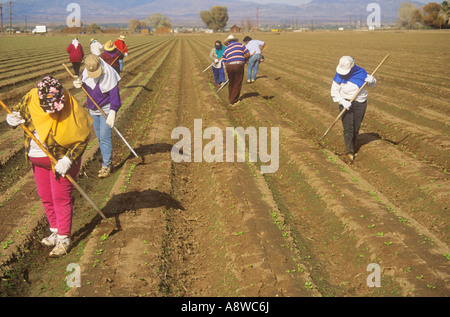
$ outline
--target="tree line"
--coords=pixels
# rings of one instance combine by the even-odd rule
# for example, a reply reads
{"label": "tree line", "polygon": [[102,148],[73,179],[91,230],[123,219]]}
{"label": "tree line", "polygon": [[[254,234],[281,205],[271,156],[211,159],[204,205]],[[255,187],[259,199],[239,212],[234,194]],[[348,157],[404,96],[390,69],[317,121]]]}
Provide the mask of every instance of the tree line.
{"label": "tree line", "polygon": [[164,15],[159,13],[155,13],[148,17],[143,20],[133,19],[132,18],[129,22],[129,30],[135,32],[141,28],[142,27],[151,27],[155,29],[155,30],[159,28],[160,27],[164,27],[171,28],[171,26],[170,21],[168,17]]}
{"label": "tree line", "polygon": [[398,10],[399,18],[402,27],[410,28],[425,27],[433,28],[435,29],[450,28],[450,11],[449,13],[450,6],[448,1],[443,1],[442,4],[431,2],[427,4],[420,8],[413,4],[408,2],[401,3]]}
{"label": "tree line", "polygon": [[[215,31],[223,30],[227,23],[229,18],[228,11],[227,7],[223,6],[212,6],[209,11],[200,11],[200,17],[207,27]],[[133,19],[129,20],[129,30],[135,32],[143,27],[151,27],[155,29],[159,27],[164,27],[171,28],[170,19],[164,15],[156,13],[148,17],[143,20]]]}

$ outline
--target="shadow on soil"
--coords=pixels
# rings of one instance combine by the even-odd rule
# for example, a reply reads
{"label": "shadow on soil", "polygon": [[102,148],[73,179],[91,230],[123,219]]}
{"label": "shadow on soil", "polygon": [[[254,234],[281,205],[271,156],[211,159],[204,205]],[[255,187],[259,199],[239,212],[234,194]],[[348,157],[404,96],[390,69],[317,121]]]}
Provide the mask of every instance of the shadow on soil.
{"label": "shadow on soil", "polygon": [[[102,210],[106,217],[115,219],[116,228],[114,230],[110,235],[112,235],[121,230],[119,215],[123,213],[133,210],[158,208],[159,207],[163,207],[167,209],[184,210],[186,209],[176,200],[168,194],[154,190],[149,189],[141,192],[136,191],[115,195],[111,198]],[[95,215],[89,223],[87,223],[73,234],[73,246],[76,246],[77,241],[81,241],[89,235],[93,230],[97,226],[101,223],[102,219],[99,215]]]}
{"label": "shadow on soil", "polygon": [[383,140],[394,145],[398,145],[403,142],[407,137],[408,139],[409,134],[405,136],[402,140],[398,141],[388,140],[390,139],[383,138],[377,133],[371,133],[363,133],[358,135],[355,151],[356,150],[357,153],[360,149],[360,148],[374,141],[381,140]]}

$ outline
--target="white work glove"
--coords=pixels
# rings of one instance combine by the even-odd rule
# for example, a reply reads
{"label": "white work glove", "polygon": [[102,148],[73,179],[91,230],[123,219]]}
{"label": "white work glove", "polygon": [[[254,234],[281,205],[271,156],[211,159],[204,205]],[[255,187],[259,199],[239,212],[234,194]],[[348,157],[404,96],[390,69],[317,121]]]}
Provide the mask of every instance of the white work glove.
{"label": "white work glove", "polygon": [[73,81],[73,86],[78,89],[82,87],[82,81],[78,78],[77,80]]}
{"label": "white work glove", "polygon": [[107,118],[106,123],[110,128],[113,128],[114,127],[116,112],[114,110],[110,110],[109,114]]}
{"label": "white work glove", "polygon": [[214,62],[215,63],[217,64],[219,61],[218,59],[215,59]]}
{"label": "white work glove", "polygon": [[375,82],[376,81],[374,77],[371,75],[367,75],[366,79],[364,80],[367,82],[371,84]]}
{"label": "white work glove", "polygon": [[340,104],[347,110],[349,110],[352,104],[350,101],[343,99],[340,102]]}
{"label": "white work glove", "polygon": [[65,155],[62,159],[58,160],[57,164],[55,166],[55,171],[59,174],[64,177],[67,172],[70,168],[72,163],[69,158],[68,159]]}
{"label": "white work glove", "polygon": [[124,56],[127,57],[128,55],[128,53],[125,53]]}
{"label": "white work glove", "polygon": [[25,123],[25,121],[21,116],[19,112],[12,112],[12,114],[7,114],[6,119],[7,122],[10,126],[15,127],[16,127],[21,124]]}

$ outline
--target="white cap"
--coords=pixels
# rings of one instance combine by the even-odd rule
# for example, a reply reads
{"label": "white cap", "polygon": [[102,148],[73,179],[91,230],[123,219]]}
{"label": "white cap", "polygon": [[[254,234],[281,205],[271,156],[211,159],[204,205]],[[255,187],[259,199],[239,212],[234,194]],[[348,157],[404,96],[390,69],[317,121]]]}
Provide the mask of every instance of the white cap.
{"label": "white cap", "polygon": [[340,59],[339,64],[336,69],[337,73],[341,75],[347,75],[353,67],[355,65],[354,60],[351,56],[344,56]]}

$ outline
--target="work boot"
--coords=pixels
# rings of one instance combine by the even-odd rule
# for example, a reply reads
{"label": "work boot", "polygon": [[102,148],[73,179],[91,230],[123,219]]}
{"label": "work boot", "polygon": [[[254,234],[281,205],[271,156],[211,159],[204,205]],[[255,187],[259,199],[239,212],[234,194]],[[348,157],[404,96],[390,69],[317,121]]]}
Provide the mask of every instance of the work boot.
{"label": "work boot", "polygon": [[355,159],[355,154],[351,153],[347,153],[347,155],[351,162],[353,162]]}
{"label": "work boot", "polygon": [[238,101],[232,104],[230,104],[230,107],[235,107],[240,104],[240,100],[238,100]]}
{"label": "work boot", "polygon": [[56,245],[50,253],[49,256],[52,257],[60,257],[65,255],[69,252],[71,245],[71,241],[70,237],[58,235]]}
{"label": "work boot", "polygon": [[45,245],[46,246],[55,246],[57,241],[57,229],[55,229],[51,228],[51,235],[41,240],[41,244]]}
{"label": "work boot", "polygon": [[108,176],[111,172],[111,168],[109,167],[104,166],[99,170],[98,175],[99,178],[104,178]]}

